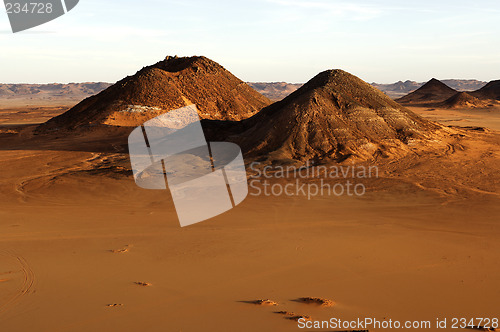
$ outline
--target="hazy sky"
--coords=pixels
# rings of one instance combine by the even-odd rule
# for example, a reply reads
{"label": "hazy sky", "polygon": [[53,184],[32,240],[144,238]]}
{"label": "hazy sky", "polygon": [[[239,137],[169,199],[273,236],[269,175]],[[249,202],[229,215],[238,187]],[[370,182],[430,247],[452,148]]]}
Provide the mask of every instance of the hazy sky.
{"label": "hazy sky", "polygon": [[393,0],[251,0],[214,1],[202,0],[81,0],[79,5],[66,15],[49,23],[25,32],[12,34],[5,10],[0,12],[0,83],[27,83],[102,81],[114,82],[170,55],[204,55],[218,62],[244,81],[272,81],[305,82],[322,70],[337,68],[344,69],[369,82],[388,83],[406,79],[425,81],[431,78],[474,78],[482,80],[500,79],[500,1],[496,0],[423,0],[415,1]]}

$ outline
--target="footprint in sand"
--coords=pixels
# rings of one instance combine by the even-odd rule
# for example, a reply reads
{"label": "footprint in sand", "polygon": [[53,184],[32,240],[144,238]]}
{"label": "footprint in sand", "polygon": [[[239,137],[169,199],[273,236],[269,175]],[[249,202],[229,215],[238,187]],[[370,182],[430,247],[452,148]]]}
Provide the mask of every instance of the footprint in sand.
{"label": "footprint in sand", "polygon": [[110,252],[115,253],[125,253],[129,251],[129,249],[133,246],[129,245],[126,245],[125,247],[121,249],[109,250]]}
{"label": "footprint in sand", "polygon": [[[292,312],[284,311],[277,311],[273,313],[283,315],[285,319],[297,321],[300,319],[303,319],[308,321],[312,318],[311,317],[307,315],[296,314]],[[244,301],[240,301],[240,302],[257,305],[262,306],[276,306],[280,305],[276,302],[272,300],[268,299],[258,299],[260,300]]]}
{"label": "footprint in sand", "polygon": [[269,299],[261,299],[257,300],[247,301],[242,301],[240,302],[251,304],[263,306],[277,306],[278,304],[278,303]]}
{"label": "footprint in sand", "polygon": [[[334,306],[334,302],[330,300],[322,298],[316,297],[300,297],[291,301],[307,304],[311,304],[323,307],[330,307]],[[307,315],[297,314],[292,312],[284,311],[277,311],[273,313],[283,315],[285,319],[296,321],[303,320],[307,321],[311,320],[311,316]],[[278,303],[269,299],[258,299],[260,300],[244,301],[240,301],[240,302],[252,304],[262,306],[277,306]]]}
{"label": "footprint in sand", "polygon": [[311,316],[298,314],[292,312],[284,311],[278,311],[274,313],[278,314],[283,315],[285,319],[291,320],[298,321],[301,319],[307,321],[311,320]]}
{"label": "footprint in sand", "polygon": [[335,303],[333,301],[326,299],[315,297],[303,297],[299,298],[292,301],[308,304],[313,304],[324,307],[330,307],[334,306]]}

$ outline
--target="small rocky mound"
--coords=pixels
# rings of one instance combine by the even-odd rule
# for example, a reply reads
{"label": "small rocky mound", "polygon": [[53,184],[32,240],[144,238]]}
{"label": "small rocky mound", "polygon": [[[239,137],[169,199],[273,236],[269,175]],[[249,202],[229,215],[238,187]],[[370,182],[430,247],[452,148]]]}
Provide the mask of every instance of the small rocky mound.
{"label": "small rocky mound", "polygon": [[418,89],[401,98],[395,100],[402,105],[423,105],[442,102],[455,95],[458,92],[437,79],[433,78],[428,82]]}
{"label": "small rocky mound", "polygon": [[39,131],[70,130],[101,126],[135,127],[163,113],[192,104],[196,105],[202,119],[226,120],[241,120],[251,116],[270,103],[268,99],[258,93],[217,63],[205,57],[167,57],[162,61],[142,69],[134,75],[125,78],[98,94],[86,99],[65,113],[48,121],[39,127]]}
{"label": "small rocky mound", "polygon": [[487,85],[480,89],[471,93],[474,96],[480,99],[487,99],[500,100],[500,80],[496,80],[488,83]]}
{"label": "small rocky mound", "polygon": [[483,108],[488,106],[488,103],[473,96],[466,92],[460,92],[443,102],[440,106],[447,108]]}

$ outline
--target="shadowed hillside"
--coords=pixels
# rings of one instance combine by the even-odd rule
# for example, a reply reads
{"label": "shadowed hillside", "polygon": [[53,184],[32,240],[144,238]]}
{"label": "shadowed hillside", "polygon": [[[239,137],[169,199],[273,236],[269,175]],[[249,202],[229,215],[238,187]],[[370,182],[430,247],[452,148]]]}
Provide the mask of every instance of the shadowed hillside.
{"label": "shadowed hillside", "polygon": [[415,91],[403,97],[395,100],[399,103],[406,105],[414,105],[434,103],[438,102],[442,102],[451,97],[455,95],[457,91],[451,88],[437,79],[433,78],[428,82],[424,85]]}

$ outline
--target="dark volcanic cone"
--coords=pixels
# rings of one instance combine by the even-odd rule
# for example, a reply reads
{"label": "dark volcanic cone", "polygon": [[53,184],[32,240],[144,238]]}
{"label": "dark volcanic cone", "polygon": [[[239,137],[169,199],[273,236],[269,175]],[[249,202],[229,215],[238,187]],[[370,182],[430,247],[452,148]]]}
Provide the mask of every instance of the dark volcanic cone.
{"label": "dark volcanic cone", "polygon": [[97,95],[86,99],[67,112],[50,120],[46,123],[40,126],[39,131],[49,131],[63,129],[69,130],[104,125],[126,127],[136,127],[148,120],[166,112],[192,104],[197,105],[201,119],[232,120],[241,120],[251,116],[270,103],[268,99],[258,93],[218,64],[204,57],[168,57],[154,65],[144,68],[134,75],[125,78]]}
{"label": "dark volcanic cone", "polygon": [[483,108],[488,106],[488,103],[473,96],[466,92],[460,92],[443,102],[440,106],[447,108]]}
{"label": "dark volcanic cone", "polygon": [[405,105],[410,105],[429,104],[443,102],[457,93],[457,91],[451,88],[437,79],[433,78],[428,82],[424,85],[415,91],[403,97],[395,100],[399,103]]}
{"label": "dark volcanic cone", "polygon": [[471,93],[471,95],[472,95],[480,99],[487,99],[500,100],[500,80],[496,80],[488,83],[487,85],[480,89]]}
{"label": "dark volcanic cone", "polygon": [[[226,123],[217,129],[231,132],[230,139],[240,144],[248,156],[257,156],[264,155],[273,160],[287,160],[334,159],[338,161],[354,156],[364,159],[377,155],[384,156],[404,154],[409,150],[408,146],[433,137],[433,133],[442,127],[417,116],[362,80],[342,70],[330,70],[321,73],[283,100],[265,108],[255,116],[236,124]],[[218,123],[208,121],[207,125],[209,134],[216,131],[209,127]]]}

